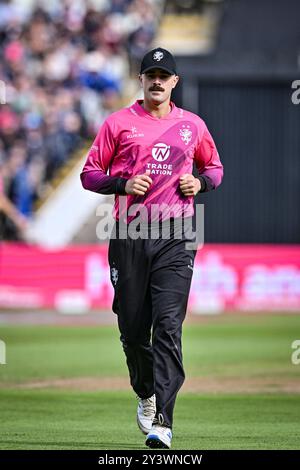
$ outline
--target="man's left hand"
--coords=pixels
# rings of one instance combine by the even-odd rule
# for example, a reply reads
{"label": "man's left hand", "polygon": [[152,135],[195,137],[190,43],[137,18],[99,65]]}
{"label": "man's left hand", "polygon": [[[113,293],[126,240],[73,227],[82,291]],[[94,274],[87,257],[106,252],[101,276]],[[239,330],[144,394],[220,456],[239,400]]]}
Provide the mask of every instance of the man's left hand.
{"label": "man's left hand", "polygon": [[194,196],[199,192],[201,188],[201,184],[200,180],[196,178],[191,174],[183,174],[180,178],[180,188],[182,192],[185,196]]}

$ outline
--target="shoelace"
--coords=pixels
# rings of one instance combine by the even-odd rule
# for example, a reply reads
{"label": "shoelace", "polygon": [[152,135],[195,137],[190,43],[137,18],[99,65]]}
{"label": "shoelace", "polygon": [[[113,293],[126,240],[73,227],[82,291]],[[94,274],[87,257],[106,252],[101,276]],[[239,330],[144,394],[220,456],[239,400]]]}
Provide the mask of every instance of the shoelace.
{"label": "shoelace", "polygon": [[158,418],[155,417],[153,421],[153,424],[163,426],[164,424],[164,418],[162,414],[160,412],[158,415]]}
{"label": "shoelace", "polygon": [[152,397],[147,399],[140,399],[138,396],[137,398],[142,401],[141,402],[143,407],[143,411],[145,416],[149,416],[151,417],[156,411],[155,401]]}

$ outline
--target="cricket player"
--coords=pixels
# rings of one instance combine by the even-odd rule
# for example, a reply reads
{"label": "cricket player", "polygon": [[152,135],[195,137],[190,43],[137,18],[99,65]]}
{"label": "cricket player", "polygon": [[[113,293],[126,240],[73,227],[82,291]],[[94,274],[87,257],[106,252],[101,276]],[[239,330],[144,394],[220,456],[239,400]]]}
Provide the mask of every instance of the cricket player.
{"label": "cricket player", "polygon": [[[89,152],[81,176],[82,185],[86,189],[102,194],[115,194],[114,216],[116,220],[114,236],[110,238],[108,257],[114,291],[113,310],[117,315],[120,337],[125,354],[130,376],[130,383],[138,398],[137,422],[140,429],[146,436],[146,445],[152,448],[171,448],[174,406],[177,394],[184,381],[181,340],[183,322],[185,318],[196,250],[187,248],[187,241],[193,240],[193,234],[177,221],[191,221],[194,212],[193,199],[197,193],[215,189],[222,182],[223,168],[214,142],[203,120],[195,114],[179,108],[170,99],[172,90],[176,87],[179,79],[174,58],[169,51],[159,47],[145,54],[141,64],[139,78],[144,94],[143,100],[137,100],[133,105],[111,114],[101,127]],[[129,226],[138,219],[142,228],[143,237],[130,236]],[[199,173],[195,178],[192,173],[194,161]],[[168,224],[169,230],[168,238],[163,235],[163,230]],[[154,225],[158,231],[151,237]]]}

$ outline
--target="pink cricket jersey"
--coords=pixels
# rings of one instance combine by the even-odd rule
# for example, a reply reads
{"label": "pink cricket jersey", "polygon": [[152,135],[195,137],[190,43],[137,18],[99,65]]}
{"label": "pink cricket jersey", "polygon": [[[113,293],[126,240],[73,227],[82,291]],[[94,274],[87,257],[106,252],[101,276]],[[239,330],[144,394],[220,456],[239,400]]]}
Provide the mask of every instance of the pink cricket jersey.
{"label": "pink cricket jersey", "polygon": [[138,215],[142,219],[140,209],[147,208],[147,221],[163,220],[172,217],[185,217],[193,215],[193,196],[184,196],[179,187],[179,177],[186,173],[192,173],[194,160],[197,167],[203,191],[216,188],[221,182],[223,175],[223,168],[214,142],[203,120],[195,114],[177,107],[171,102],[171,112],[163,118],[155,118],[140,105],[142,101],[138,100],[132,106],[120,110],[110,115],[101,127],[89,152],[81,176],[83,188],[103,194],[116,194],[115,199],[114,216],[117,220],[125,211],[119,210],[120,202],[120,195],[125,194],[124,190],[126,181],[136,175],[150,171],[150,176],[153,182],[144,196],[126,195],[126,201],[129,212],[121,218],[128,222]]}

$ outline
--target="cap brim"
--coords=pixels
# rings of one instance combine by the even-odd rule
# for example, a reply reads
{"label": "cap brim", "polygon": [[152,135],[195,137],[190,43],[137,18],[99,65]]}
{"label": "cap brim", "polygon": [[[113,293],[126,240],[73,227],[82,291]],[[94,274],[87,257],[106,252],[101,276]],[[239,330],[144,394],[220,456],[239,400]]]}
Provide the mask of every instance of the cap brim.
{"label": "cap brim", "polygon": [[139,73],[141,74],[145,73],[151,70],[158,69],[159,69],[163,70],[167,72],[171,75],[176,75],[176,72],[168,68],[163,66],[155,65],[156,66],[151,66],[146,68],[142,71]]}

